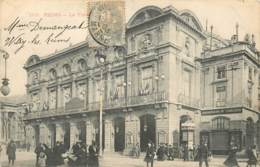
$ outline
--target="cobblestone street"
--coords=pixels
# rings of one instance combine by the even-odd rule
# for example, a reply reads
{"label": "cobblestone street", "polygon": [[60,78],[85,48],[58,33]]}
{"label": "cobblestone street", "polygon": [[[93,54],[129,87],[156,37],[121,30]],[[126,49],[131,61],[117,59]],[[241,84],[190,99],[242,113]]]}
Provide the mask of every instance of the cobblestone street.
{"label": "cobblestone street", "polygon": [[[146,165],[142,158],[138,159],[133,158],[116,154],[105,154],[100,160],[100,166],[103,167],[145,167]],[[17,159],[15,163],[14,167],[34,167],[35,159],[35,154],[26,152],[17,152]],[[177,159],[173,161],[155,161],[154,163],[154,167],[197,167],[199,166],[198,162],[189,161],[184,163],[181,159]],[[223,163],[225,159],[224,157],[217,157],[219,158],[214,158],[209,164],[210,167],[224,167]],[[8,167],[7,158],[5,156],[1,158],[3,158],[2,167]],[[239,162],[240,167],[246,167],[246,163],[244,162]],[[62,166],[67,167],[67,165]]]}

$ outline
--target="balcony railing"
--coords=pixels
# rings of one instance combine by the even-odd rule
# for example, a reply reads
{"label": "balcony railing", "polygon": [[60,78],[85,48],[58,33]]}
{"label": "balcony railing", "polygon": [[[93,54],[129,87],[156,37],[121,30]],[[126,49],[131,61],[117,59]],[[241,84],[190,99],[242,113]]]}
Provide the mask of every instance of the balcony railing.
{"label": "balcony railing", "polygon": [[[166,92],[157,92],[159,93],[155,93],[141,96],[139,96],[121,97],[114,99],[103,100],[103,108],[104,110],[120,108],[131,106],[147,105],[157,103],[166,102],[168,98]],[[30,119],[34,119],[48,117],[52,117],[56,116],[69,114],[74,113],[88,112],[93,111],[98,111],[100,106],[100,102],[98,101],[96,102],[88,103],[87,106],[80,109],[74,110],[66,110],[66,108],[62,107],[55,109],[50,109],[47,111],[35,112],[31,112],[27,114],[25,119],[29,120]]]}
{"label": "balcony railing", "polygon": [[[103,103],[103,107],[104,109],[108,109],[119,108],[128,106],[145,105],[161,102],[163,102],[167,100],[167,96],[166,92],[157,92],[159,93],[155,93],[141,96],[132,96],[125,98],[127,97],[121,97],[114,99],[104,100]],[[90,102],[87,106],[87,108],[89,111],[98,110],[99,108],[99,101],[91,103]]]}

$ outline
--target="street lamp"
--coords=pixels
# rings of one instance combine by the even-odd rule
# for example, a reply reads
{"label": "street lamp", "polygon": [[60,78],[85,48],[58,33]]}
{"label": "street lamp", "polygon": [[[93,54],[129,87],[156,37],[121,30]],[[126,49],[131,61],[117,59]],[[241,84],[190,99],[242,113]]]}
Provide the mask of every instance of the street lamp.
{"label": "street lamp", "polygon": [[97,62],[100,66],[100,85],[99,92],[100,90],[99,103],[99,112],[100,110],[99,115],[99,155],[102,156],[103,144],[102,146],[103,129],[102,125],[103,121],[102,115],[103,109],[103,87],[104,89],[102,81],[103,79],[103,70],[106,58],[106,57],[103,53],[102,55],[98,49],[96,52],[95,58],[96,57]]}
{"label": "street lamp", "polygon": [[9,79],[6,77],[7,71],[7,59],[9,58],[9,54],[4,50],[0,49],[0,52],[3,56],[5,64],[4,67],[5,65],[5,75],[2,82],[2,87],[0,89],[1,93],[5,96],[6,96],[10,93],[10,89],[8,85],[9,85],[9,81],[8,83]]}

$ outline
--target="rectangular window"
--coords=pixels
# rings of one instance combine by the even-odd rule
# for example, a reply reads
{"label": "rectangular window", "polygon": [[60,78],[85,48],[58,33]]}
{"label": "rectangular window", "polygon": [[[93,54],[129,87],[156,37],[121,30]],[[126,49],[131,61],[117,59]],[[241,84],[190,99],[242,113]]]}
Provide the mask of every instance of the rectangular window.
{"label": "rectangular window", "polygon": [[86,84],[78,84],[77,91],[77,97],[81,99],[82,100],[86,100],[86,96],[87,90],[86,92],[87,88],[86,90]]}
{"label": "rectangular window", "polygon": [[39,93],[35,93],[37,92],[33,93],[31,96],[32,100],[32,105],[31,110],[34,111],[39,111],[40,107],[40,98]]}
{"label": "rectangular window", "polygon": [[147,95],[152,93],[153,87],[153,83],[152,85],[153,79],[153,71],[152,67],[147,67],[142,69],[141,78],[142,78],[141,81],[142,79],[141,86],[140,95]]}
{"label": "rectangular window", "polygon": [[248,89],[248,100],[247,98],[248,103],[248,107],[250,107],[251,109],[252,105],[252,86],[249,86]]}
{"label": "rectangular window", "polygon": [[48,97],[49,103],[49,108],[52,109],[56,109],[57,103],[57,94],[56,90],[50,90],[49,93],[49,99]]}
{"label": "rectangular window", "polygon": [[221,66],[217,67],[217,79],[222,79],[226,78],[226,66]]}
{"label": "rectangular window", "polygon": [[95,83],[95,99],[93,99],[97,102],[101,100],[99,98],[101,97],[99,96],[100,94],[101,89],[100,91],[101,84],[100,86],[101,83],[100,80],[96,80]]}
{"label": "rectangular window", "polygon": [[124,80],[124,75],[118,75],[117,77],[116,75],[115,83],[115,87],[113,95],[113,98],[116,99],[120,97],[124,97],[125,91],[124,86],[125,80],[124,82],[125,78]]}
{"label": "rectangular window", "polygon": [[184,96],[190,98],[191,94],[191,72],[186,70],[184,70],[183,77],[184,94]]}
{"label": "rectangular window", "polygon": [[63,106],[67,105],[65,104],[67,103],[71,100],[72,94],[71,96],[72,91],[71,93],[71,87],[64,87],[63,90]]}
{"label": "rectangular window", "polygon": [[225,106],[226,102],[226,86],[217,86],[216,89],[216,106],[219,107]]}

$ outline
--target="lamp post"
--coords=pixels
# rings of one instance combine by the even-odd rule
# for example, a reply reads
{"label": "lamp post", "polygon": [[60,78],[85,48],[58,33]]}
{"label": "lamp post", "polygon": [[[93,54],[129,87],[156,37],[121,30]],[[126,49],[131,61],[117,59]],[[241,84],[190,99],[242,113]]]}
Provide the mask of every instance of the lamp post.
{"label": "lamp post", "polygon": [[99,95],[99,156],[102,156],[103,146],[102,140],[103,138],[103,126],[102,128],[103,120],[103,94],[104,86],[102,81],[103,79],[103,70],[106,58],[106,56],[100,53],[98,49],[96,52],[95,58],[96,56],[97,61],[100,66],[100,83],[99,92],[100,90]]}
{"label": "lamp post", "polygon": [[9,58],[9,54],[4,50],[0,49],[0,53],[1,53],[4,59],[4,68],[5,66],[4,78],[2,79],[3,81],[2,80],[2,85],[0,89],[1,93],[5,96],[6,96],[10,93],[10,89],[8,85],[9,85],[8,81],[10,80],[6,77],[7,73],[7,59]]}

